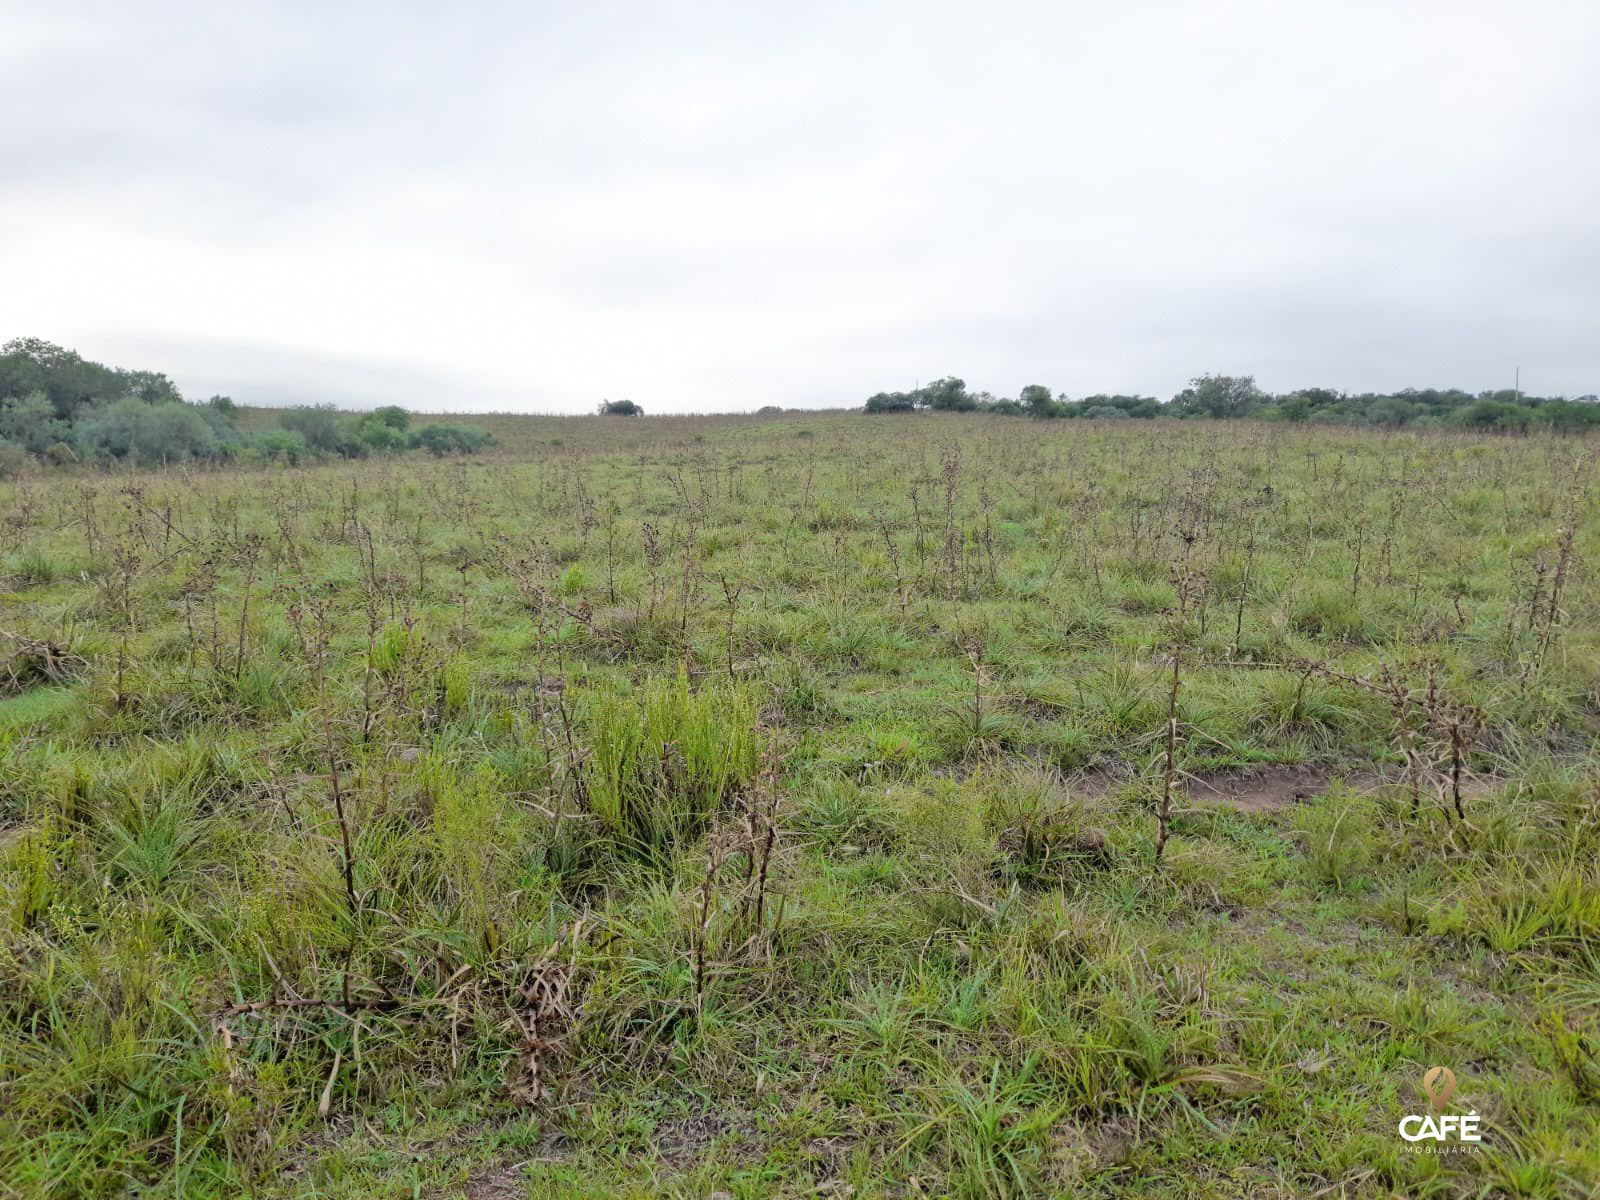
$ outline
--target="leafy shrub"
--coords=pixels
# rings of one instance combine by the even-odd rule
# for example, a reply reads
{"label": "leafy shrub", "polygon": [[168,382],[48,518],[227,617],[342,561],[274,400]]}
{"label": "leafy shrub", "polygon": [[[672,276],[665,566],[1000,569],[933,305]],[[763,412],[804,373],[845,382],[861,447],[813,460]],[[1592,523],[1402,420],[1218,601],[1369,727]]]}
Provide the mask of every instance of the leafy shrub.
{"label": "leafy shrub", "polygon": [[479,427],[471,425],[449,425],[433,424],[422,428],[412,435],[411,444],[439,457],[454,453],[470,454],[494,443],[493,436]]}
{"label": "leafy shrub", "polygon": [[140,461],[161,463],[209,456],[217,450],[217,438],[211,426],[194,406],[178,401],[152,405],[133,398],[125,398],[109,404],[78,424],[76,438],[85,456],[123,458],[133,453]]}
{"label": "leafy shrub", "polygon": [[69,435],[70,427],[68,422],[56,418],[55,411],[47,396],[40,390],[17,397],[0,397],[0,438],[15,444],[32,453],[43,453],[52,445]]}
{"label": "leafy shrub", "polygon": [[308,449],[304,436],[296,431],[281,429],[269,429],[257,434],[252,444],[253,455],[265,461],[281,461],[297,466],[306,455]]}
{"label": "leafy shrub", "polygon": [[281,414],[278,425],[284,430],[301,435],[305,448],[313,452],[331,454],[340,452],[346,441],[337,410],[331,405],[321,405],[313,407],[297,408]]}
{"label": "leafy shrub", "polygon": [[22,447],[12,442],[0,440],[0,479],[10,479],[21,473],[29,461],[29,456]]}

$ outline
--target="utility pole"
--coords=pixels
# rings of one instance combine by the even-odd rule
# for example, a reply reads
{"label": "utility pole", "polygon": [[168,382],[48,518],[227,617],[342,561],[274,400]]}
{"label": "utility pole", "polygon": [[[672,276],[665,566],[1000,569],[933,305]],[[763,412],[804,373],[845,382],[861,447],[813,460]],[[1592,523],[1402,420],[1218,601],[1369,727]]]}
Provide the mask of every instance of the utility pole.
{"label": "utility pole", "polygon": [[1514,399],[1516,403],[1520,404],[1520,364],[1515,367],[1514,386]]}

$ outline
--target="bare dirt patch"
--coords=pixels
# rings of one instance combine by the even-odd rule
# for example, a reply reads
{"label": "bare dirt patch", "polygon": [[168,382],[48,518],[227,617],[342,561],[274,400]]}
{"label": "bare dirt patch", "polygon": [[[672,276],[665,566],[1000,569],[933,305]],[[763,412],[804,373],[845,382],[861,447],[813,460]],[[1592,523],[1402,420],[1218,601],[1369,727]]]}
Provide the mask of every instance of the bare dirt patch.
{"label": "bare dirt patch", "polygon": [[[1199,807],[1220,807],[1248,813],[1273,813],[1324,793],[1337,779],[1356,792],[1370,792],[1379,788],[1405,786],[1403,777],[1368,767],[1338,768],[1317,764],[1291,766],[1269,766],[1195,774],[1188,778],[1189,800]],[[1472,775],[1463,778],[1462,794],[1465,802],[1480,799],[1506,786],[1504,777]],[[1424,803],[1447,803],[1448,781],[1434,774],[1423,782],[1422,795]]]}
{"label": "bare dirt patch", "polygon": [[1325,791],[1334,774],[1330,767],[1303,765],[1298,766],[1269,766],[1240,771],[1208,773],[1192,777],[1189,782],[1189,798],[1200,806],[1219,806],[1249,813],[1273,813]]}
{"label": "bare dirt patch", "polygon": [[1104,799],[1115,789],[1133,778],[1133,771],[1125,764],[1113,761],[1099,763],[1062,778],[1066,787],[1074,795],[1093,800]]}
{"label": "bare dirt patch", "polygon": [[498,1169],[489,1175],[478,1177],[468,1182],[464,1195],[466,1200],[520,1200],[528,1194],[524,1173],[524,1163]]}
{"label": "bare dirt patch", "polygon": [[535,1164],[561,1163],[569,1160],[571,1143],[564,1134],[555,1129],[544,1132],[534,1150],[533,1156],[517,1162],[497,1164],[469,1179],[462,1194],[464,1200],[521,1200],[529,1194],[527,1168]]}

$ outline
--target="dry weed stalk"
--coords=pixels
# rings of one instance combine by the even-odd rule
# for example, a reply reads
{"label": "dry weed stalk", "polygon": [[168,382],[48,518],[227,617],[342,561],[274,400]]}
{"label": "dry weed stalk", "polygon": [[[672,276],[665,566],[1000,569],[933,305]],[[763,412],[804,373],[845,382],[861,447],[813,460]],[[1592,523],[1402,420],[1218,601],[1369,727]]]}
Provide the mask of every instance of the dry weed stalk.
{"label": "dry weed stalk", "polygon": [[[776,781],[781,760],[775,751],[767,751],[758,787],[740,797],[737,818],[712,829],[707,836],[703,871],[698,894],[696,921],[691,937],[690,962],[694,983],[696,1015],[703,1015],[706,996],[715,967],[714,944],[720,940],[732,947],[732,953],[747,960],[772,959],[782,918],[781,902],[774,911],[769,902],[773,865],[779,841],[781,792]],[[727,864],[737,859],[743,862],[735,890],[719,902],[719,890]],[[727,914],[725,935],[719,939],[715,930],[719,910]]]}
{"label": "dry weed stalk", "polygon": [[[328,605],[312,590],[303,606],[298,602],[290,605],[286,614],[310,657],[317,696],[324,753],[329,773],[330,793],[340,837],[340,866],[348,917],[351,925],[350,936],[345,950],[340,993],[348,1006],[351,998],[351,975],[363,914],[363,907],[355,886],[353,841],[333,729],[333,719],[327,693],[327,659],[332,640],[332,620]],[[309,607],[312,619],[310,634],[306,635],[302,627],[305,607]]]}
{"label": "dry weed stalk", "polygon": [[[576,1019],[577,1009],[571,998],[574,975],[573,963],[558,961],[556,954],[564,942],[556,941],[530,967],[511,1007],[511,1021],[520,1039],[507,1084],[507,1092],[512,1099],[528,1108],[536,1107],[546,1092],[550,1061],[566,1056],[565,1035]],[[581,918],[564,940],[575,950],[582,925]]]}
{"label": "dry weed stalk", "polygon": [[42,680],[52,684],[70,682],[88,671],[88,661],[60,644],[0,629],[0,635],[12,644],[12,652],[0,661],[0,694],[15,694]]}
{"label": "dry weed stalk", "polygon": [[893,573],[902,622],[906,621],[908,614],[908,595],[902,571],[899,552],[882,509],[874,510],[874,516],[884,543],[887,557]]}
{"label": "dry weed stalk", "polygon": [[1158,825],[1155,858],[1158,865],[1162,862],[1170,831],[1173,786],[1177,773],[1177,755],[1179,736],[1178,702],[1182,683],[1183,656],[1189,636],[1189,617],[1192,604],[1204,590],[1204,577],[1188,567],[1191,553],[1198,536],[1192,528],[1180,532],[1183,548],[1178,571],[1172,581],[1178,594],[1173,632],[1171,672],[1167,698],[1162,794],[1158,814]]}
{"label": "dry weed stalk", "polygon": [[725,629],[726,667],[730,681],[736,681],[737,677],[734,658],[736,627],[739,599],[746,585],[744,580],[734,584],[725,573],[719,573],[717,578],[721,588],[727,609]]}

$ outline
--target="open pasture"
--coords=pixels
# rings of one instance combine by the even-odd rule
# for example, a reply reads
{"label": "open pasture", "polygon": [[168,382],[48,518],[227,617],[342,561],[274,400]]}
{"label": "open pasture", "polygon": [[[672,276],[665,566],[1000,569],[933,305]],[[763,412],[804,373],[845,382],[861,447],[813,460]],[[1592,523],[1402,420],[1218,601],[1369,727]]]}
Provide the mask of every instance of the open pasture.
{"label": "open pasture", "polygon": [[[123,474],[64,471],[0,485],[0,1196],[1463,1196],[1585,1197],[1600,1186],[1600,532],[1594,443],[1580,439],[1350,431],[1248,422],[1035,422],[982,416],[785,415],[724,419],[498,418],[499,449],[474,459]],[[1460,1078],[1451,1111],[1477,1111],[1485,1140],[1463,1153],[1420,1153],[1396,1133],[1434,1064]]]}

